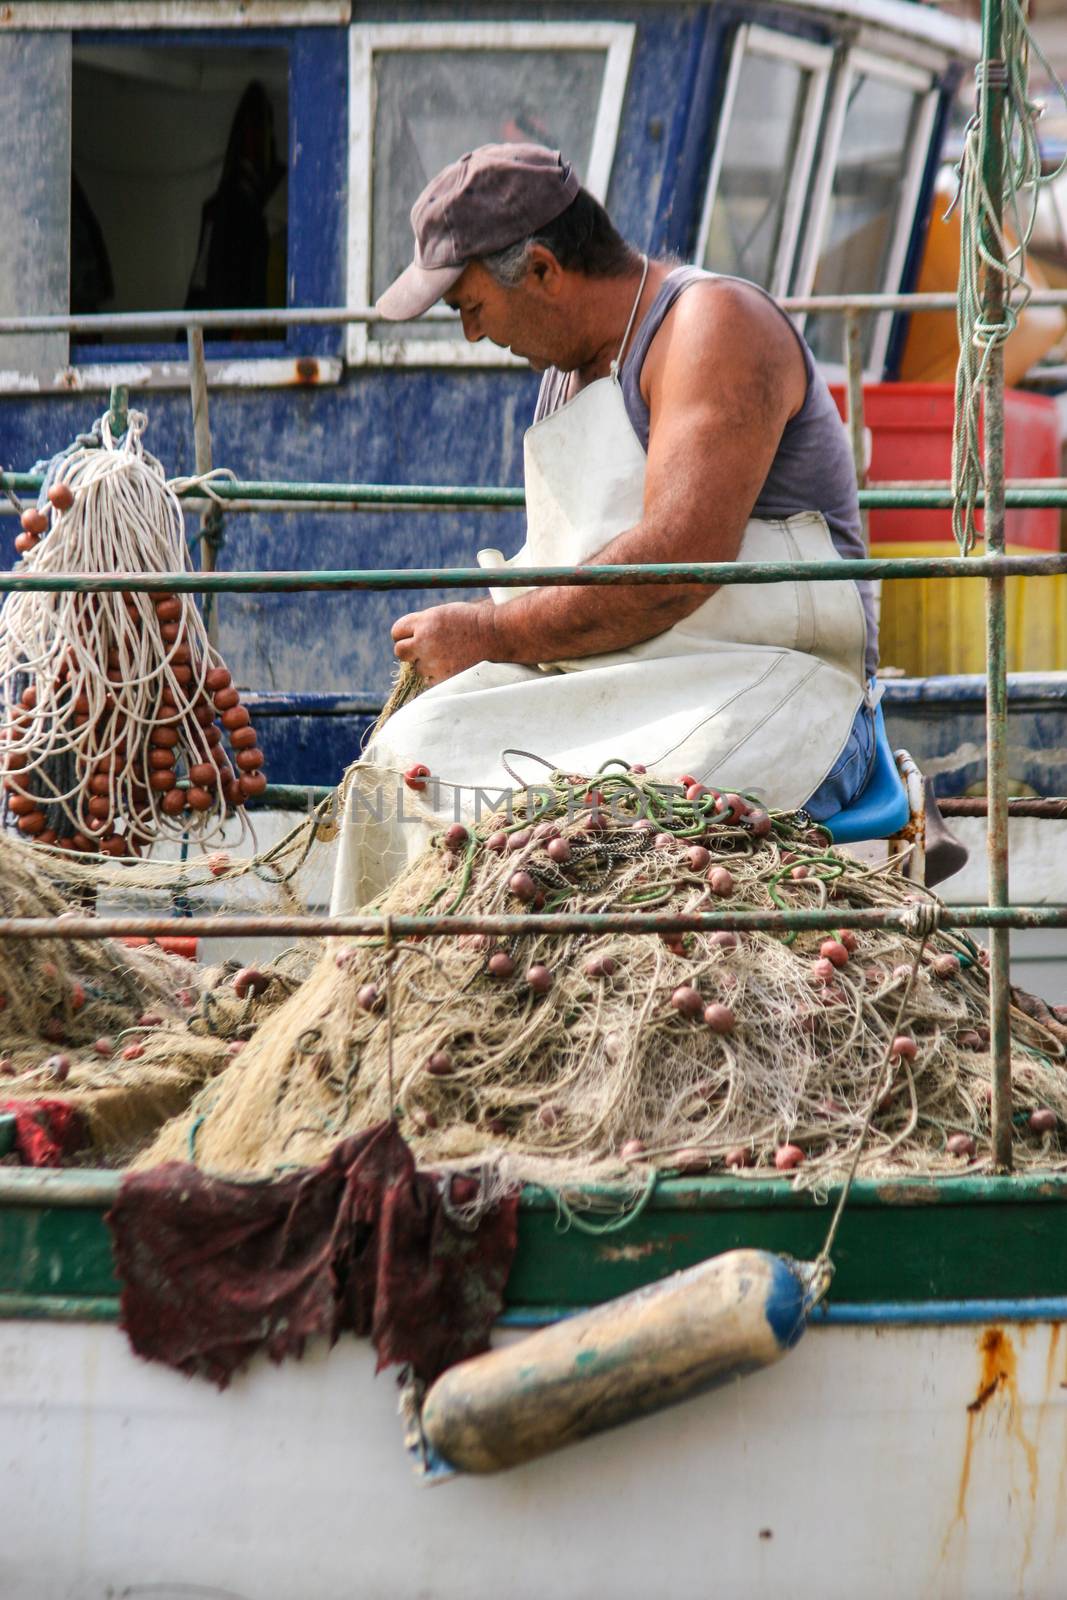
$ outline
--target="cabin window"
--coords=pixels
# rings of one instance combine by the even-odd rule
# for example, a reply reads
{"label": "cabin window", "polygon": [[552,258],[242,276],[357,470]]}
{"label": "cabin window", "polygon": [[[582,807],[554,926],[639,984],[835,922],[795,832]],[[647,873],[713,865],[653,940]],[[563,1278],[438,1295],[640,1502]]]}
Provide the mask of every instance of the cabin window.
{"label": "cabin window", "polygon": [[[836,124],[831,142],[835,155],[824,176],[824,194],[812,209],[822,223],[813,228],[805,292],[821,295],[896,291],[903,271],[909,234],[928,147],[937,97],[929,74],[854,51],[840,82],[831,122]],[[843,360],[843,321],[833,314],[808,318],[804,333],[820,362],[837,363]],[[882,367],[892,317],[888,314],[864,319],[864,358],[869,370]]]}
{"label": "cabin window", "polygon": [[[240,15],[213,0],[167,6],[168,28],[153,28],[140,8],[137,29],[123,30],[125,11],[76,1],[67,7],[42,6],[39,24],[0,35],[0,134],[10,170],[21,175],[0,205],[0,315],[179,312],[166,328],[0,336],[0,391],[104,392],[117,381],[145,389],[179,389],[187,386],[186,311],[338,305],[344,298],[348,8],[344,0],[250,1]],[[336,383],[342,372],[343,330],[328,325],[256,326],[206,332],[208,379],[214,387]],[[120,24],[112,30],[61,26],[89,22],[105,11]],[[318,13],[322,26],[281,26],[309,16]],[[259,14],[271,27],[251,30]]]}
{"label": "cabin window", "polygon": [[738,30],[725,86],[717,141],[696,257],[706,269],[744,277],[779,295],[787,293],[833,55],[830,49],[753,25]]}
{"label": "cabin window", "polygon": [[[349,301],[355,306],[372,304],[411,259],[413,243],[409,219],[411,205],[428,180],[445,164],[484,142],[535,141],[565,151],[592,192],[603,200],[607,190],[633,35],[633,27],[621,25],[501,23],[493,25],[354,26],[351,31],[351,119],[349,207]],[[352,326],[348,342],[349,361],[514,365],[514,357],[487,344],[467,346],[456,317],[404,326],[377,324]]]}
{"label": "cabin window", "polygon": [[[286,304],[288,108],[288,52],[283,48],[252,49],[238,43],[202,49],[149,45],[76,45],[73,54],[71,129],[71,225],[70,292],[72,312],[280,307]],[[285,341],[284,329],[262,329],[231,337]],[[72,346],[100,340],[98,335],[74,335]]]}

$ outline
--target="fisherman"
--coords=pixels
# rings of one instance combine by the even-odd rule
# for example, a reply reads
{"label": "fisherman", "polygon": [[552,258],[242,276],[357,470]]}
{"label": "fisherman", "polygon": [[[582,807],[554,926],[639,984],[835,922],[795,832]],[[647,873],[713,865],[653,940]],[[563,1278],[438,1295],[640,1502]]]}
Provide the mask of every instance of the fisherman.
{"label": "fisherman", "polygon": [[[484,146],[451,163],[428,184],[414,205],[415,259],[377,302],[380,317],[410,322],[440,300],[459,312],[468,341],[492,340],[543,373],[534,422],[524,438],[527,537],[515,565],[827,560],[864,555],[853,461],[836,406],[805,342],[770,296],[749,282],[646,256],[624,240],[559,151],[517,143]],[[499,589],[486,599],[436,605],[400,617],[392,629],[395,654],[431,687],[389,719],[360,765],[381,775],[425,765],[438,781],[433,800],[441,819],[463,816],[475,791],[515,786],[504,753],[518,745],[563,770],[592,774],[605,759],[622,758],[669,782],[684,774],[825,819],[849,804],[866,783],[873,758],[877,628],[870,584],[843,582]],[[351,910],[416,848],[379,834],[368,877],[367,823],[350,796],[333,909]],[[482,551],[482,566],[507,566],[499,551]]]}

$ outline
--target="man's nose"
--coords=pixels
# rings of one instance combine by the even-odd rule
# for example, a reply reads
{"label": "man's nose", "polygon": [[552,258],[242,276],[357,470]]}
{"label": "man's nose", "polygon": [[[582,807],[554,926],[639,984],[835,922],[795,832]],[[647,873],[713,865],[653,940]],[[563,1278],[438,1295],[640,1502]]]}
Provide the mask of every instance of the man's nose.
{"label": "man's nose", "polygon": [[464,335],[467,341],[473,343],[481,341],[485,336],[480,330],[477,317],[466,311],[461,311],[461,318]]}

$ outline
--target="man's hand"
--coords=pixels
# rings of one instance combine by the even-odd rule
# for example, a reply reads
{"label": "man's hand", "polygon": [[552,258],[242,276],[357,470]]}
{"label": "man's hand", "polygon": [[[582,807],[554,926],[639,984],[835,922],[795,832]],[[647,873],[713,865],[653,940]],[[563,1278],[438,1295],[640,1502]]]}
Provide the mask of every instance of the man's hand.
{"label": "man's hand", "polygon": [[493,600],[474,602],[448,603],[405,615],[395,622],[391,630],[396,658],[414,667],[427,684],[438,684],[481,661],[491,658]]}

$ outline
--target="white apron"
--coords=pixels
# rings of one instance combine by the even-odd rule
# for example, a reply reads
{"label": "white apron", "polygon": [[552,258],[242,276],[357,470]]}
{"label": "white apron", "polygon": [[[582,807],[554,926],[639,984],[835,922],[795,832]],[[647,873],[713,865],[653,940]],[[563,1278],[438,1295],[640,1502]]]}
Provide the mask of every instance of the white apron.
{"label": "white apron", "polygon": [[[756,794],[770,807],[799,808],[816,790],[842,751],[864,696],[865,620],[854,582],[724,585],[683,621],[646,642],[605,654],[534,667],[483,662],[426,691],[395,714],[349,774],[331,911],[343,915],[373,900],[424,846],[430,833],[454,820],[486,815],[500,791],[517,787],[504,765],[505,751],[531,751],[563,771],[590,775],[612,757],[645,765],[650,775],[673,782],[684,772],[716,786]],[[525,434],[527,538],[513,565],[565,565],[586,561],[642,518],[646,458],[629,419],[615,373],[588,386]],[[749,521],[737,559],[748,561],[835,559],[836,553],[822,515],[811,511],[776,522]],[[426,765],[439,782],[420,798],[405,791],[398,775],[417,762]],[[512,756],[510,765],[535,785],[548,773]],[[498,551],[481,551],[480,564],[498,569],[508,564]],[[493,600],[504,605],[524,590],[497,589]]]}

